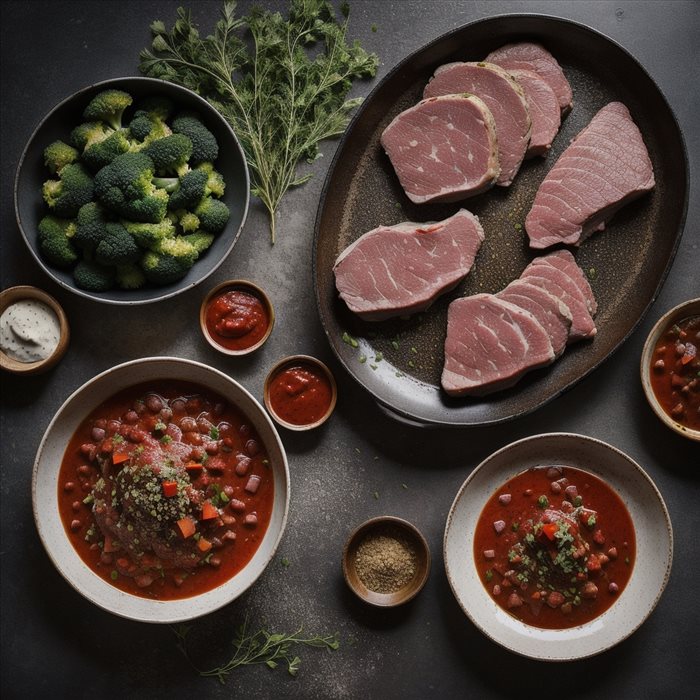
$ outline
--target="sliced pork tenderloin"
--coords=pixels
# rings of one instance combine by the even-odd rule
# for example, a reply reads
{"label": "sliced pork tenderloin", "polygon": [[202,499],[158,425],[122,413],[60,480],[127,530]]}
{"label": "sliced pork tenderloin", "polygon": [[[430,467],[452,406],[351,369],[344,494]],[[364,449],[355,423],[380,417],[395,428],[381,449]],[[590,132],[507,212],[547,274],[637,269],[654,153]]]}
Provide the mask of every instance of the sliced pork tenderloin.
{"label": "sliced pork tenderloin", "polygon": [[392,226],[381,226],[363,235],[339,255],[334,266],[336,287],[349,309],[364,320],[377,321],[397,316],[405,316],[427,309],[438,296],[454,288],[469,272],[484,238],[484,232],[476,216],[462,208],[453,216],[438,223],[422,223],[406,222]]}
{"label": "sliced pork tenderloin", "polygon": [[445,343],[445,362],[441,381],[443,389],[451,396],[471,395],[482,396],[514,385],[527,371],[550,364],[556,358],[547,332],[531,313],[509,302],[489,294],[479,294],[454,300],[449,306],[447,335]]}
{"label": "sliced pork tenderloin", "polygon": [[467,93],[475,95],[481,99],[492,113],[496,128],[498,155],[501,171],[496,181],[496,185],[507,186],[511,184],[520,167],[528,147],[531,131],[531,121],[525,96],[523,90],[514,78],[499,66],[487,63],[468,62],[447,64],[439,67],[424,90],[423,97],[428,98],[457,93]]}
{"label": "sliced pork tenderloin", "polygon": [[482,100],[472,95],[449,95],[442,97],[426,99],[396,116],[382,134],[380,140],[407,196],[414,203],[458,201],[480,193],[493,186],[500,172],[497,147],[496,127],[492,114]]}
{"label": "sliced pork tenderloin", "polygon": [[652,189],[655,183],[652,163],[640,132],[625,105],[619,102],[611,102],[600,110],[567,148],[545,177],[536,194],[533,205],[526,218],[525,226],[532,248],[541,249],[560,243],[577,246],[594,231],[604,229],[606,223],[618,209]]}
{"label": "sliced pork tenderloin", "polygon": [[571,87],[560,65],[551,53],[540,44],[531,42],[521,42],[504,45],[488,55],[485,61],[499,65],[507,70],[520,69],[531,71],[537,74],[548,83],[556,95],[561,113],[565,114],[572,108],[573,100]]}

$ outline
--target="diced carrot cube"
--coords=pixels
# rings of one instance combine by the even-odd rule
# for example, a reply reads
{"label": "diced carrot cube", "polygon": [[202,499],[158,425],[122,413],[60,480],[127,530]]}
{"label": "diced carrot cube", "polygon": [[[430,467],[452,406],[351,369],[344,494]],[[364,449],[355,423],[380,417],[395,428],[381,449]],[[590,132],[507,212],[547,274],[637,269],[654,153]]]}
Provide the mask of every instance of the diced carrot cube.
{"label": "diced carrot cube", "polygon": [[185,465],[185,468],[188,473],[200,473],[203,469],[203,465],[200,463],[192,461]]}
{"label": "diced carrot cube", "polygon": [[162,487],[163,495],[166,497],[173,497],[177,495],[177,481],[162,481]]}
{"label": "diced carrot cube", "polygon": [[113,464],[116,465],[120,464],[129,459],[129,455],[125,453],[113,453],[112,458]]}
{"label": "diced carrot cube", "polygon": [[184,538],[188,538],[194,534],[196,530],[196,526],[194,521],[191,517],[187,516],[177,521],[177,525],[179,529],[181,534]]}
{"label": "diced carrot cube", "polygon": [[216,518],[220,515],[216,507],[208,501],[205,501],[202,505],[202,511],[201,520],[208,520]]}
{"label": "diced carrot cube", "polygon": [[200,551],[205,552],[209,551],[212,547],[212,543],[208,540],[202,537],[201,536],[197,544],[197,545]]}

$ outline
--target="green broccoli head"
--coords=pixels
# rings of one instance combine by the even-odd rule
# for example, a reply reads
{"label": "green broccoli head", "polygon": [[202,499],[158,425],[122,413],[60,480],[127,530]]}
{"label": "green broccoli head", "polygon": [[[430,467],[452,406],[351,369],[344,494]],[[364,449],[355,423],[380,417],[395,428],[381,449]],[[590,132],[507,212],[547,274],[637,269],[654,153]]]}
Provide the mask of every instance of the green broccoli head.
{"label": "green broccoli head", "polygon": [[113,161],[118,156],[129,151],[131,144],[124,130],[114,132],[104,139],[87,147],[83,152],[82,159],[89,169],[96,172]]}
{"label": "green broccoli head", "polygon": [[129,264],[117,266],[116,273],[116,281],[118,286],[123,289],[140,289],[146,282],[146,278],[142,269],[136,263],[129,263]]}
{"label": "green broccoli head", "polygon": [[129,130],[131,137],[137,142],[132,145],[132,150],[140,150],[151,142],[166,137],[172,133],[170,127],[156,115],[142,110],[138,110],[129,124]]}
{"label": "green broccoli head", "polygon": [[116,157],[113,161],[98,172],[95,179],[95,194],[102,205],[129,220],[150,223],[157,223],[163,220],[167,209],[168,195],[166,191],[155,186],[152,180],[154,172],[153,162],[147,154],[140,153],[125,153]]}
{"label": "green broccoli head", "polygon": [[64,167],[69,164],[73,163],[78,159],[79,155],[78,151],[74,148],[60,140],[56,140],[44,149],[44,162],[52,174],[56,174]]}
{"label": "green broccoli head", "polygon": [[214,136],[194,114],[185,112],[179,115],[173,122],[172,129],[174,133],[187,135],[193,144],[190,161],[193,166],[204,162],[214,162],[218,156],[218,144]]}
{"label": "green broccoli head", "polygon": [[153,284],[159,286],[173,283],[179,280],[187,274],[189,268],[183,265],[177,258],[152,251],[145,253],[140,263],[147,280]]}
{"label": "green broccoli head", "polygon": [[73,146],[81,152],[93,145],[107,138],[114,131],[101,122],[86,122],[74,128],[70,136],[70,141]]}
{"label": "green broccoli head", "polygon": [[154,248],[154,252],[175,258],[181,266],[187,270],[192,267],[198,256],[198,252],[192,243],[179,236],[170,238],[165,238]]}
{"label": "green broccoli head", "polygon": [[198,255],[210,247],[215,238],[214,234],[208,233],[201,231],[182,236],[182,240],[186,241],[194,247],[198,254]]}
{"label": "green broccoli head", "polygon": [[192,142],[186,135],[180,134],[173,134],[163,138],[153,141],[146,146],[143,150],[153,161],[155,168],[158,172],[173,173],[181,175],[187,172],[188,168],[187,164],[192,152]]}
{"label": "green broccoli head", "polygon": [[97,202],[91,202],[82,206],[78,212],[76,223],[77,227],[73,240],[74,245],[85,251],[94,251],[98,244],[106,235],[106,227],[107,221],[104,210]]}
{"label": "green broccoli head", "polygon": [[151,249],[156,246],[163,240],[175,236],[175,225],[168,217],[156,224],[147,223],[134,222],[122,220],[122,224],[126,230],[133,238],[137,245],[146,249]]}
{"label": "green broccoli head", "polygon": [[63,167],[59,174],[59,180],[49,180],[44,183],[42,192],[44,199],[54,214],[64,218],[71,218],[76,216],[80,207],[93,200],[94,192],[94,184],[90,175],[82,165],[77,163],[72,163]]}
{"label": "green broccoli head", "polygon": [[211,233],[219,233],[225,228],[230,216],[230,212],[226,204],[222,201],[211,197],[207,197],[197,206],[194,212],[198,217],[202,228]]}
{"label": "green broccoli head", "polygon": [[115,270],[111,268],[105,267],[93,261],[81,260],[76,266],[73,272],[74,281],[79,288],[87,291],[100,292],[107,291],[113,287],[115,282]]}
{"label": "green broccoli head", "polygon": [[108,123],[115,131],[121,128],[122,115],[125,109],[132,104],[133,100],[131,96],[127,93],[119,90],[110,89],[99,93],[90,101],[84,111],[83,116],[86,120],[95,121],[102,121]]}
{"label": "green broccoli head", "polygon": [[175,212],[178,216],[178,223],[183,232],[188,233],[192,233],[198,231],[200,227],[200,222],[198,217],[193,213],[186,210],[179,210]]}
{"label": "green broccoli head", "polygon": [[199,169],[195,169],[184,174],[179,181],[179,185],[171,195],[169,205],[170,210],[189,209],[194,208],[207,194],[207,182],[209,177],[207,173]]}
{"label": "green broccoli head", "polygon": [[162,96],[151,96],[139,101],[138,106],[139,110],[148,114],[152,117],[161,121],[167,120],[172,114],[174,110],[174,103],[169,98]]}
{"label": "green broccoli head", "polygon": [[76,226],[74,222],[48,215],[40,221],[38,228],[39,235],[38,237],[40,250],[47,261],[58,267],[64,268],[69,267],[77,260],[78,256],[71,240],[74,235]]}
{"label": "green broccoli head", "polygon": [[206,186],[207,190],[205,194],[211,194],[211,195],[219,198],[223,196],[225,191],[225,184],[223,176],[216,170],[211,162],[204,162],[197,166],[197,169],[206,172],[208,176]]}
{"label": "green broccoli head", "polygon": [[141,250],[134,239],[120,223],[114,222],[106,223],[106,235],[98,244],[95,250],[95,261],[100,264],[106,266],[111,266],[124,265],[138,261],[142,254]]}

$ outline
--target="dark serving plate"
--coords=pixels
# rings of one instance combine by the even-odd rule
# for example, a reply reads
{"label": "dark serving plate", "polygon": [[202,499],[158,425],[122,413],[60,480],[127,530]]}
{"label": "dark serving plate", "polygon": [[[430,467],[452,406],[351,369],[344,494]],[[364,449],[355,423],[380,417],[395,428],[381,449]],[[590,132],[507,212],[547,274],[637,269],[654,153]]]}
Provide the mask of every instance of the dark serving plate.
{"label": "dark serving plate", "polygon": [[[354,118],[339,147],[326,180],[316,221],[314,252],[314,282],[321,321],[334,352],[350,374],[372,394],[383,408],[403,419],[422,424],[482,425],[502,422],[532,411],[561,394],[601,364],[631,333],[658,294],[669,269],[682,234],[688,198],[688,166],[683,138],[676,120],[660,89],[635,59],[613,40],[585,26],[554,17],[527,14],[498,16],[469,24],[438,38],[402,61],[378,84]],[[580,266],[587,272],[599,306],[596,339],[570,347],[552,366],[530,373],[512,389],[481,398],[451,399],[440,388],[447,310],[452,299],[480,292],[497,292],[518,276],[536,253],[529,249],[523,223],[540,183],[567,145],[601,107],[613,100],[625,102],[641,131],[650,154],[657,182],[652,193],[624,207],[601,233],[595,234],[574,252]],[[526,161],[513,184],[455,204],[414,205],[405,196],[379,141],[382,131],[398,113],[420,100],[423,88],[437,66],[451,61],[478,60],[505,43],[522,40],[540,41],[558,59],[573,88],[574,108],[565,119],[548,157]],[[425,222],[445,218],[463,206],[479,216],[487,236],[470,275],[452,292],[443,296],[427,311],[413,317],[377,323],[364,322],[352,315],[337,295],[332,268],[338,254],[361,235],[381,224],[391,225],[406,220]]]}
{"label": "dark serving plate", "polygon": [[[231,251],[240,233],[246,218],[249,199],[249,176],[245,157],[233,130],[220,114],[207,102],[188,89],[163,80],[140,77],[124,77],[100,82],[82,89],[65,99],[46,115],[33,132],[21,156],[16,176],[14,193],[16,217],[23,237],[30,251],[43,270],[61,286],[81,296],[105,303],[131,305],[160,301],[192,288],[201,282],[217,269]],[[42,183],[52,177],[44,165],[43,149],[57,139],[67,141],[72,129],[83,121],[82,112],[92,97],[104,89],[121,89],[132,95],[135,105],[140,98],[159,94],[172,99],[178,110],[193,110],[215,136],[219,144],[219,157],[215,165],[224,177],[226,188],[223,199],[231,211],[231,216],[225,229],[182,279],[172,284],[158,287],[147,286],[137,290],[116,289],[100,293],[86,291],[76,287],[70,270],[59,269],[46,262],[40,254],[37,237],[38,222],[49,211],[42,199]],[[129,119],[134,106],[127,110],[125,120]]]}

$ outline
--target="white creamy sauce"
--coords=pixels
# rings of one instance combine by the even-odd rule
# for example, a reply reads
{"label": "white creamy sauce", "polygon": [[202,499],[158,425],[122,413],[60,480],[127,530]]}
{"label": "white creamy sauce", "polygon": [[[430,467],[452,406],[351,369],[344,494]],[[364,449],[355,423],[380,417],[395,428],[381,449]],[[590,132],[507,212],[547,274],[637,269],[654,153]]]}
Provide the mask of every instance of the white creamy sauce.
{"label": "white creamy sauce", "polygon": [[25,299],[10,305],[0,317],[0,346],[6,355],[20,362],[34,362],[46,359],[52,354],[58,345],[60,337],[60,326],[58,318],[54,311],[47,305],[40,301],[33,299]]}

